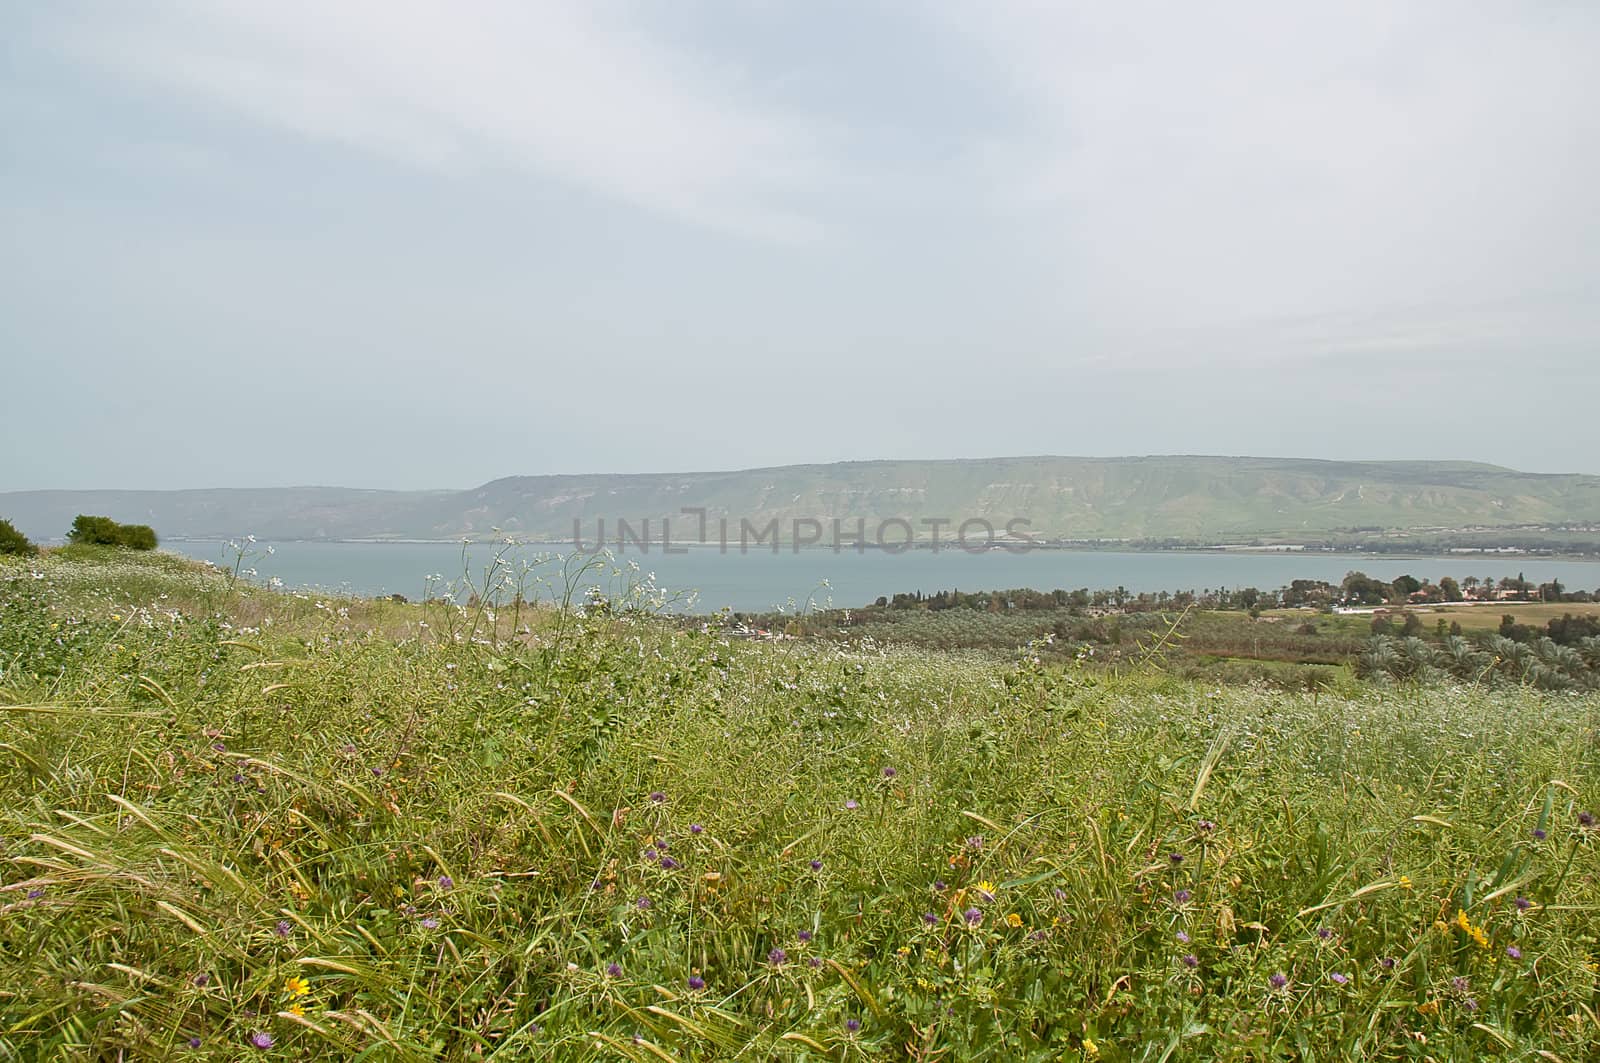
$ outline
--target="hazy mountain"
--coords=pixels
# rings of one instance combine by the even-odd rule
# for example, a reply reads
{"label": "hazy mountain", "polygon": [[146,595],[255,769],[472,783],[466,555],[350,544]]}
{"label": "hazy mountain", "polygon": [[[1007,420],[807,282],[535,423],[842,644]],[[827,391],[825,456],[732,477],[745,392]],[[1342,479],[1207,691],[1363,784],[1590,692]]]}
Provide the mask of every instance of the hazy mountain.
{"label": "hazy mountain", "polygon": [[775,518],[785,530],[794,519],[907,519],[925,535],[924,520],[982,517],[1000,526],[1012,518],[1026,518],[1034,535],[1070,538],[1179,538],[1218,541],[1258,535],[1311,536],[1344,529],[1490,526],[1600,522],[1600,476],[1529,474],[1484,464],[1452,462],[1354,462],[1242,457],[1161,456],[1116,458],[1027,457],[942,461],[872,461],[721,472],[510,477],[464,491],[398,492],[323,487],[165,491],[47,491],[0,493],[0,513],[34,538],[60,537],[77,513],[103,514],[125,522],[149,523],[166,537],[210,538],[254,534],[265,539],[445,539],[486,536],[494,529],[524,537],[567,541],[577,520],[590,541],[601,518],[610,538],[620,517],[637,527],[647,517],[658,539],[661,518],[671,518],[675,542],[695,537],[697,521],[681,510],[704,508],[714,533],[719,517],[763,527]]}

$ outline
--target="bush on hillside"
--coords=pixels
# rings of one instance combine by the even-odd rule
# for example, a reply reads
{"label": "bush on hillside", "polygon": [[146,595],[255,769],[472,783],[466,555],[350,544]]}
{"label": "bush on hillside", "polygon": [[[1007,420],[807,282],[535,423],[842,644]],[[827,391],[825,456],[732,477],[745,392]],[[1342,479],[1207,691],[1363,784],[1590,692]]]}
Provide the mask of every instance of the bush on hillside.
{"label": "bush on hillside", "polygon": [[146,525],[121,524],[107,517],[80,514],[75,519],[68,535],[70,543],[118,546],[139,550],[151,550],[157,547],[157,536],[153,529]]}
{"label": "bush on hillside", "polygon": [[0,518],[0,555],[7,554],[29,556],[37,554],[37,547],[19,530],[7,520]]}

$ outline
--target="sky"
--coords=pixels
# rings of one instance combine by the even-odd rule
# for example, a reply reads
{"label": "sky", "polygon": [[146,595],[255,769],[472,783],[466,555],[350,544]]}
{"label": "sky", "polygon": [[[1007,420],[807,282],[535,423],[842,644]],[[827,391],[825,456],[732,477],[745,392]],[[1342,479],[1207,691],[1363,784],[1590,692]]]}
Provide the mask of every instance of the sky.
{"label": "sky", "polygon": [[61,1],[12,8],[0,58],[0,489],[251,486],[465,487],[510,474],[702,470],[858,459],[1169,453],[1480,460],[1527,470],[1600,472],[1600,5],[1588,3],[1217,4],[765,2],[152,0],[138,4]]}

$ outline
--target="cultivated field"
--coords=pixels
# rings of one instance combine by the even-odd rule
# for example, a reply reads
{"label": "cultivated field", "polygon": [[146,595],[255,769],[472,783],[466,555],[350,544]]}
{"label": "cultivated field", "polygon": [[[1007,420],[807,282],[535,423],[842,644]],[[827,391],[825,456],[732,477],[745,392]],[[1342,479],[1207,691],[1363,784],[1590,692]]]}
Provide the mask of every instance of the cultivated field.
{"label": "cultivated field", "polygon": [[1247,686],[1221,688],[1129,666],[1113,673],[1040,659],[729,640],[620,607],[491,616],[485,608],[319,600],[252,588],[171,558],[61,553],[0,564],[0,1058],[665,1059],[1582,1060],[1600,1057],[1600,830],[1600,696],[1462,687],[1344,686],[1304,695]]}

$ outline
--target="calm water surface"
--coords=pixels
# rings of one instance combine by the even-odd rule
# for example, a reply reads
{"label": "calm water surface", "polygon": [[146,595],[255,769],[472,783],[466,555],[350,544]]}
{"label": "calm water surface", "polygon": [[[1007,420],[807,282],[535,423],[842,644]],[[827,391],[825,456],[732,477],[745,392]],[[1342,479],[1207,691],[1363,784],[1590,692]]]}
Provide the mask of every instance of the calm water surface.
{"label": "calm water surface", "polygon": [[[1600,589],[1600,562],[1486,556],[1397,558],[1319,553],[1126,552],[1041,549],[1023,553],[914,550],[899,554],[811,549],[722,554],[714,548],[692,548],[682,555],[623,553],[618,562],[635,562],[665,589],[699,592],[692,609],[708,613],[724,607],[751,612],[807,603],[859,606],[898,592],[947,590],[1125,588],[1134,593],[1252,586],[1270,591],[1297,579],[1341,580],[1353,568],[1386,580],[1407,573],[1422,579],[1518,576],[1540,583],[1556,578],[1570,589]],[[255,544],[245,566],[255,568],[261,581],[275,576],[287,585],[372,596],[398,593],[417,600],[427,591],[429,575],[459,580],[464,570],[461,544],[415,543],[282,542]],[[223,543],[191,541],[163,543],[167,549],[221,565],[234,562]],[[469,546],[464,563],[478,578],[496,550],[485,543]],[[546,576],[542,597],[552,596],[558,562],[535,567]],[[519,546],[510,557],[531,562],[549,551]]]}

